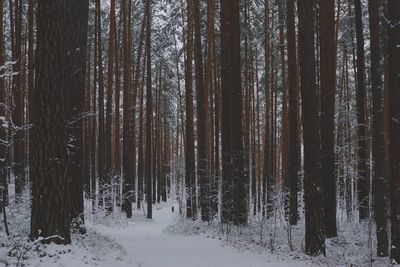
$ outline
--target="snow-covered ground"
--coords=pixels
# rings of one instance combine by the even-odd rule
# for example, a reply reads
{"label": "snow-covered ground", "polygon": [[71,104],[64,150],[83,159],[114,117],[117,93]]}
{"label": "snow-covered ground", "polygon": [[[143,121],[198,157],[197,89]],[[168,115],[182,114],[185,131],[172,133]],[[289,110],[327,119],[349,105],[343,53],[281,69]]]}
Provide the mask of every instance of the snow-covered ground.
{"label": "snow-covered ground", "polygon": [[[186,235],[175,235],[165,230],[169,226],[175,221],[176,214],[171,212],[171,208],[165,207],[154,211],[154,219],[150,221],[143,220],[136,223],[130,223],[125,227],[117,229],[111,226],[98,225],[94,227],[98,232],[113,239],[124,248],[126,253],[125,258],[129,266],[156,267],[215,267],[247,267],[300,266],[309,266],[305,263],[293,261],[282,261],[273,256],[269,256],[258,253],[254,251],[237,249],[230,246],[225,245],[223,241],[209,238],[205,235],[198,235],[192,236]],[[126,266],[122,262],[113,266]]]}
{"label": "snow-covered ground", "polygon": [[[223,231],[220,224],[209,225],[201,222],[182,219],[177,212],[172,212],[170,204],[154,208],[153,215],[154,220],[147,220],[142,211],[135,211],[134,217],[128,221],[123,214],[116,212],[110,216],[95,215],[87,214],[87,234],[83,236],[78,233],[72,233],[73,244],[66,246],[52,245],[45,245],[28,241],[27,237],[29,232],[29,206],[11,206],[10,213],[10,228],[12,235],[10,239],[6,238],[2,225],[0,225],[0,266],[75,267],[89,266],[110,267],[213,267],[239,267],[332,266],[389,266],[388,259],[375,260],[370,264],[368,248],[368,237],[365,226],[359,224],[351,225],[342,225],[338,238],[327,240],[327,257],[320,257],[314,258],[304,255],[304,225],[300,225],[291,229],[292,249],[288,248],[287,229],[270,221],[261,223],[254,220],[247,228],[233,228],[228,231]],[[259,239],[261,226],[264,227],[263,238]]]}

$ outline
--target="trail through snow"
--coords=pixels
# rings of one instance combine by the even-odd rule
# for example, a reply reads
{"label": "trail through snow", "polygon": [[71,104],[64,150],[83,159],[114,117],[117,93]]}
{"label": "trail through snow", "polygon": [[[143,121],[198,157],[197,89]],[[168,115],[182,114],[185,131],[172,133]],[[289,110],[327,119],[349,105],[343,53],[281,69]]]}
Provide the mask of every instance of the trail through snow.
{"label": "trail through snow", "polygon": [[96,231],[115,240],[115,242],[122,246],[125,251],[125,255],[123,260],[115,263],[112,267],[138,266],[143,267],[262,267],[276,267],[280,266],[289,267],[293,267],[310,266],[309,263],[296,261],[285,261],[278,259],[273,255],[266,255],[247,250],[241,250],[225,245],[222,241],[208,238],[205,236],[183,236],[166,233],[163,230],[173,223],[176,214],[171,212],[170,208],[163,208],[154,211],[153,221],[143,221],[130,223],[127,227],[121,228],[117,228],[100,225],[95,225]]}

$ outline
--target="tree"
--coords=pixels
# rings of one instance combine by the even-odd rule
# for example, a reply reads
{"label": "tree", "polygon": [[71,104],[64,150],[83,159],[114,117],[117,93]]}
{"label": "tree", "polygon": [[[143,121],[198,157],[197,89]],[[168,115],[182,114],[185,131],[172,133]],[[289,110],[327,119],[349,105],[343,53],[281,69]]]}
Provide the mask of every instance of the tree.
{"label": "tree", "polygon": [[12,87],[13,93],[12,120],[14,128],[14,139],[13,143],[14,149],[13,153],[14,159],[15,192],[18,201],[25,185],[25,180],[24,135],[23,125],[24,123],[24,96],[22,78],[22,18],[23,10],[22,0],[16,0],[14,8],[14,17],[9,19],[14,19],[15,28],[14,29],[14,46],[12,50],[13,61],[15,61],[13,68],[13,72],[18,73],[18,75],[13,75],[12,82],[13,82]]}
{"label": "tree", "polygon": [[65,116],[67,120],[68,140],[68,174],[70,193],[70,212],[71,220],[77,220],[78,224],[83,223],[84,204],[83,195],[83,134],[84,108],[85,80],[86,60],[87,42],[88,20],[89,0],[72,0],[67,2],[66,6],[67,10],[67,20],[70,24],[66,31],[68,43],[67,49],[68,55],[67,61],[68,65],[67,74],[67,90],[65,93]]}
{"label": "tree", "polygon": [[[98,76],[98,127],[98,133],[97,166],[97,171],[100,182],[100,206],[102,203],[105,205],[108,210],[111,208],[109,199],[109,195],[102,195],[107,194],[106,189],[107,185],[105,167],[105,150],[104,115],[104,84],[103,61],[102,36],[101,8],[101,4],[100,0],[96,0],[96,13],[97,21],[96,19],[97,39],[97,64],[98,68],[97,72]],[[103,203],[103,198],[105,201],[107,203]]]}
{"label": "tree", "polygon": [[146,92],[146,140],[145,163],[145,172],[147,183],[146,191],[147,205],[147,218],[152,219],[152,192],[152,174],[152,143],[152,122],[153,112],[152,101],[153,103],[152,94],[151,59],[151,0],[147,0],[146,5],[147,23],[146,34],[147,66]]}
{"label": "tree", "polygon": [[294,5],[295,7],[295,0],[287,0],[287,33],[288,39],[287,43],[288,49],[288,75],[289,97],[289,130],[288,167],[287,178],[289,182],[290,196],[290,213],[289,211],[290,216],[289,220],[292,225],[296,225],[298,220],[298,174],[300,170],[300,163],[297,156],[300,150],[300,146],[298,139],[299,134],[297,125],[299,105],[299,100],[297,96],[297,78],[298,74],[297,69],[296,41],[295,20]]}
{"label": "tree", "polygon": [[243,159],[244,154],[243,143],[242,120],[242,89],[241,91],[240,37],[239,0],[221,0],[221,77],[222,99],[222,222],[227,223],[233,223],[238,225],[247,223],[247,182],[242,176],[244,172]]}
{"label": "tree", "polygon": [[64,61],[67,56],[69,46],[66,32],[70,31],[71,23],[68,19],[71,15],[70,12],[80,12],[79,8],[74,8],[74,11],[67,9],[66,1],[60,0],[44,0],[38,2],[37,21],[37,56],[36,81],[34,95],[35,107],[33,117],[34,126],[32,130],[33,146],[34,146],[32,168],[33,186],[32,191],[31,238],[36,239],[40,237],[48,238],[47,242],[53,241],[57,243],[69,244],[71,242],[69,221],[68,180],[66,175],[67,165],[66,128],[65,108],[65,94],[68,89],[68,70]]}
{"label": "tree", "polygon": [[389,68],[388,75],[388,81],[390,108],[390,129],[391,163],[391,257],[395,263],[400,263],[400,181],[400,127],[400,108],[398,104],[400,101],[400,64],[399,60],[400,56],[400,2],[395,0],[388,0],[388,11],[387,15],[388,35],[388,64]]}
{"label": "tree", "polygon": [[[8,199],[7,168],[7,143],[8,145],[7,139],[8,129],[7,112],[6,91],[6,87],[3,78],[0,78],[0,139],[2,142],[0,145],[0,186],[1,184],[0,201],[1,203],[0,208],[2,211],[5,206]],[[0,0],[0,67],[4,66],[5,62],[4,32],[3,29],[4,22],[3,9],[3,0]],[[4,74],[0,70],[0,75]]]}
{"label": "tree", "polygon": [[318,112],[318,102],[315,73],[315,62],[314,39],[315,31],[314,27],[315,21],[315,1],[311,0],[298,0],[299,30],[299,54],[301,85],[302,103],[303,125],[304,153],[304,187],[305,209],[305,222],[306,226],[305,241],[305,250],[307,254],[314,255],[325,254],[325,242],[321,202],[322,198],[320,165],[320,137],[319,132],[320,126]]}
{"label": "tree", "polygon": [[360,220],[364,220],[368,217],[369,189],[369,181],[367,175],[367,163],[366,140],[366,131],[365,96],[366,92],[365,85],[365,60],[364,41],[362,17],[362,9],[360,0],[354,0],[355,8],[355,22],[356,32],[357,54],[357,131],[358,135],[357,160],[358,188],[359,212]]}
{"label": "tree", "polygon": [[385,175],[385,160],[384,137],[383,97],[383,89],[381,56],[380,47],[380,14],[379,16],[381,0],[369,0],[369,15],[371,50],[371,76],[373,103],[373,138],[372,142],[373,168],[373,203],[375,220],[377,225],[377,238],[378,242],[377,249],[377,256],[384,257],[388,255],[387,217],[386,215],[387,205],[387,181]]}
{"label": "tree", "polygon": [[203,78],[203,64],[202,53],[200,17],[200,0],[194,0],[194,30],[195,40],[194,44],[195,66],[196,93],[197,115],[197,172],[200,189],[200,201],[201,217],[203,221],[210,221],[210,183],[208,177],[206,142],[206,111],[207,113],[206,106],[207,99],[205,95],[205,90]]}
{"label": "tree", "polygon": [[266,110],[265,119],[265,128],[264,151],[265,155],[264,156],[263,183],[263,201],[264,207],[263,212],[264,216],[266,212],[269,214],[271,210],[272,202],[272,185],[273,179],[272,174],[273,170],[272,163],[272,156],[271,149],[272,145],[271,138],[271,105],[270,74],[270,42],[269,31],[270,23],[269,12],[270,14],[269,0],[264,0],[264,36],[265,70],[265,99]]}
{"label": "tree", "polygon": [[186,199],[186,209],[187,207],[186,216],[189,218],[195,218],[197,213],[196,206],[196,198],[194,197],[196,192],[195,173],[195,165],[194,142],[194,134],[193,111],[193,90],[192,86],[193,81],[192,72],[193,48],[193,25],[192,20],[193,0],[187,0],[187,41],[186,45],[187,49],[186,56],[185,91],[186,107],[186,131],[185,154],[185,167]]}
{"label": "tree", "polygon": [[334,120],[335,112],[336,73],[336,64],[331,64],[336,61],[335,25],[335,0],[320,1],[319,10],[319,24],[320,50],[320,68],[321,90],[321,177],[323,177],[323,198],[324,218],[325,234],[328,238],[337,236],[336,215],[336,182],[335,159],[335,124]]}
{"label": "tree", "polygon": [[[116,18],[116,14],[115,0],[111,0],[110,5],[110,12],[109,35],[108,58],[108,66],[107,91],[106,114],[106,136],[105,147],[106,161],[105,159],[106,167],[106,171],[109,176],[115,174],[112,169],[112,159],[113,155],[112,150],[112,125],[113,113],[112,109],[113,99],[114,70],[114,64],[116,65],[115,70],[119,67],[115,64],[116,54]],[[115,111],[118,109],[116,107]],[[117,76],[115,80],[118,78]]]}
{"label": "tree", "polygon": [[131,82],[131,42],[130,31],[131,17],[130,12],[131,1],[124,1],[122,6],[123,18],[123,33],[124,55],[123,63],[124,65],[124,86],[123,125],[124,125],[123,130],[123,182],[122,191],[123,195],[122,210],[126,213],[128,218],[132,217],[132,204],[134,196],[134,192],[136,160],[134,142],[134,122],[133,117],[135,116],[134,111],[134,94]]}

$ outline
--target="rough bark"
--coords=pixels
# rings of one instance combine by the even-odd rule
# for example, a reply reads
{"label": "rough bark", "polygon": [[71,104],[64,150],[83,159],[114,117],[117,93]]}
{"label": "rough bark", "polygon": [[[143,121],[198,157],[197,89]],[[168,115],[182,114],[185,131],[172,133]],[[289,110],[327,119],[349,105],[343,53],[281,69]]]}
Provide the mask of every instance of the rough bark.
{"label": "rough bark", "polygon": [[320,1],[319,10],[319,19],[320,55],[320,68],[321,90],[321,177],[323,177],[323,198],[324,218],[325,234],[328,238],[337,236],[336,213],[336,183],[335,160],[335,123],[334,119],[335,113],[336,74],[336,64],[333,64],[336,60],[335,25],[335,0]]}
{"label": "rough bark", "polygon": [[45,241],[67,244],[71,242],[69,223],[69,183],[66,175],[67,167],[66,127],[65,108],[65,93],[68,89],[67,74],[67,69],[64,61],[67,56],[68,47],[67,36],[69,25],[66,2],[61,0],[44,0],[38,2],[37,23],[37,53],[38,63],[36,74],[36,82],[34,96],[35,105],[33,135],[34,150],[32,166],[33,188],[31,223],[31,238],[36,239],[40,237],[49,238]]}
{"label": "rough bark", "polygon": [[365,79],[365,62],[364,39],[362,17],[362,9],[360,0],[354,0],[355,8],[355,24],[356,32],[357,54],[357,121],[357,128],[358,140],[357,155],[358,195],[359,214],[360,220],[368,219],[369,201],[369,180],[367,176],[367,162],[366,139],[366,134],[367,126],[366,128],[365,100],[366,96]]}
{"label": "rough bark", "polygon": [[304,187],[305,209],[305,225],[306,229],[305,238],[305,250],[307,254],[315,256],[321,254],[325,254],[325,241],[322,211],[322,192],[321,188],[322,184],[320,173],[320,147],[318,99],[317,93],[315,71],[315,53],[314,49],[315,23],[315,1],[311,0],[298,0],[299,30],[299,52],[301,85],[303,124],[304,152]]}
{"label": "rough bark", "polygon": [[387,16],[388,24],[388,34],[389,38],[388,43],[388,63],[389,67],[388,76],[388,82],[390,109],[390,129],[391,163],[391,257],[395,263],[400,263],[400,163],[400,107],[398,103],[400,103],[400,28],[400,2],[396,0],[388,0],[388,12]]}
{"label": "rough bark", "polygon": [[147,218],[152,219],[152,194],[155,192],[152,192],[152,183],[153,183],[151,167],[152,161],[152,132],[153,110],[152,88],[151,65],[151,0],[147,0],[146,5],[147,22],[146,35],[147,64],[146,93],[146,140],[145,163],[145,174],[147,182],[146,192],[147,204]]}
{"label": "rough bark", "polygon": [[243,159],[244,154],[243,143],[242,120],[242,105],[240,39],[239,0],[221,0],[221,72],[222,104],[222,208],[222,222],[240,225],[247,223],[247,202],[248,182],[243,177],[244,172]]}

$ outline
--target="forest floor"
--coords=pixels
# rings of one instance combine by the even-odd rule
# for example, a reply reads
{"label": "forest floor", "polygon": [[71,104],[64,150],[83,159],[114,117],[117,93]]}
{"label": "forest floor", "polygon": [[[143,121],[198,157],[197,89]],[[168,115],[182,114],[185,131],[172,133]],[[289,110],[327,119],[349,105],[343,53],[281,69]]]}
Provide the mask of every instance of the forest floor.
{"label": "forest floor", "polygon": [[146,219],[142,211],[135,211],[134,218],[129,220],[121,213],[116,212],[111,215],[107,216],[101,214],[93,215],[86,213],[87,234],[72,233],[72,244],[67,246],[51,245],[30,242],[27,238],[29,231],[29,206],[11,205],[9,218],[11,237],[7,238],[4,233],[3,225],[0,226],[0,266],[30,266],[45,267],[72,266],[76,267],[87,266],[114,267],[259,267],[346,266],[389,266],[388,259],[375,260],[371,263],[368,248],[368,236],[364,225],[343,227],[338,238],[327,240],[327,257],[312,258],[304,255],[304,225],[300,225],[291,229],[292,248],[288,247],[287,229],[283,225],[273,224],[269,221],[253,221],[248,227],[240,228],[223,229],[220,224],[207,224],[196,221],[182,219],[177,211],[172,212],[170,203],[153,208],[153,220]]}

